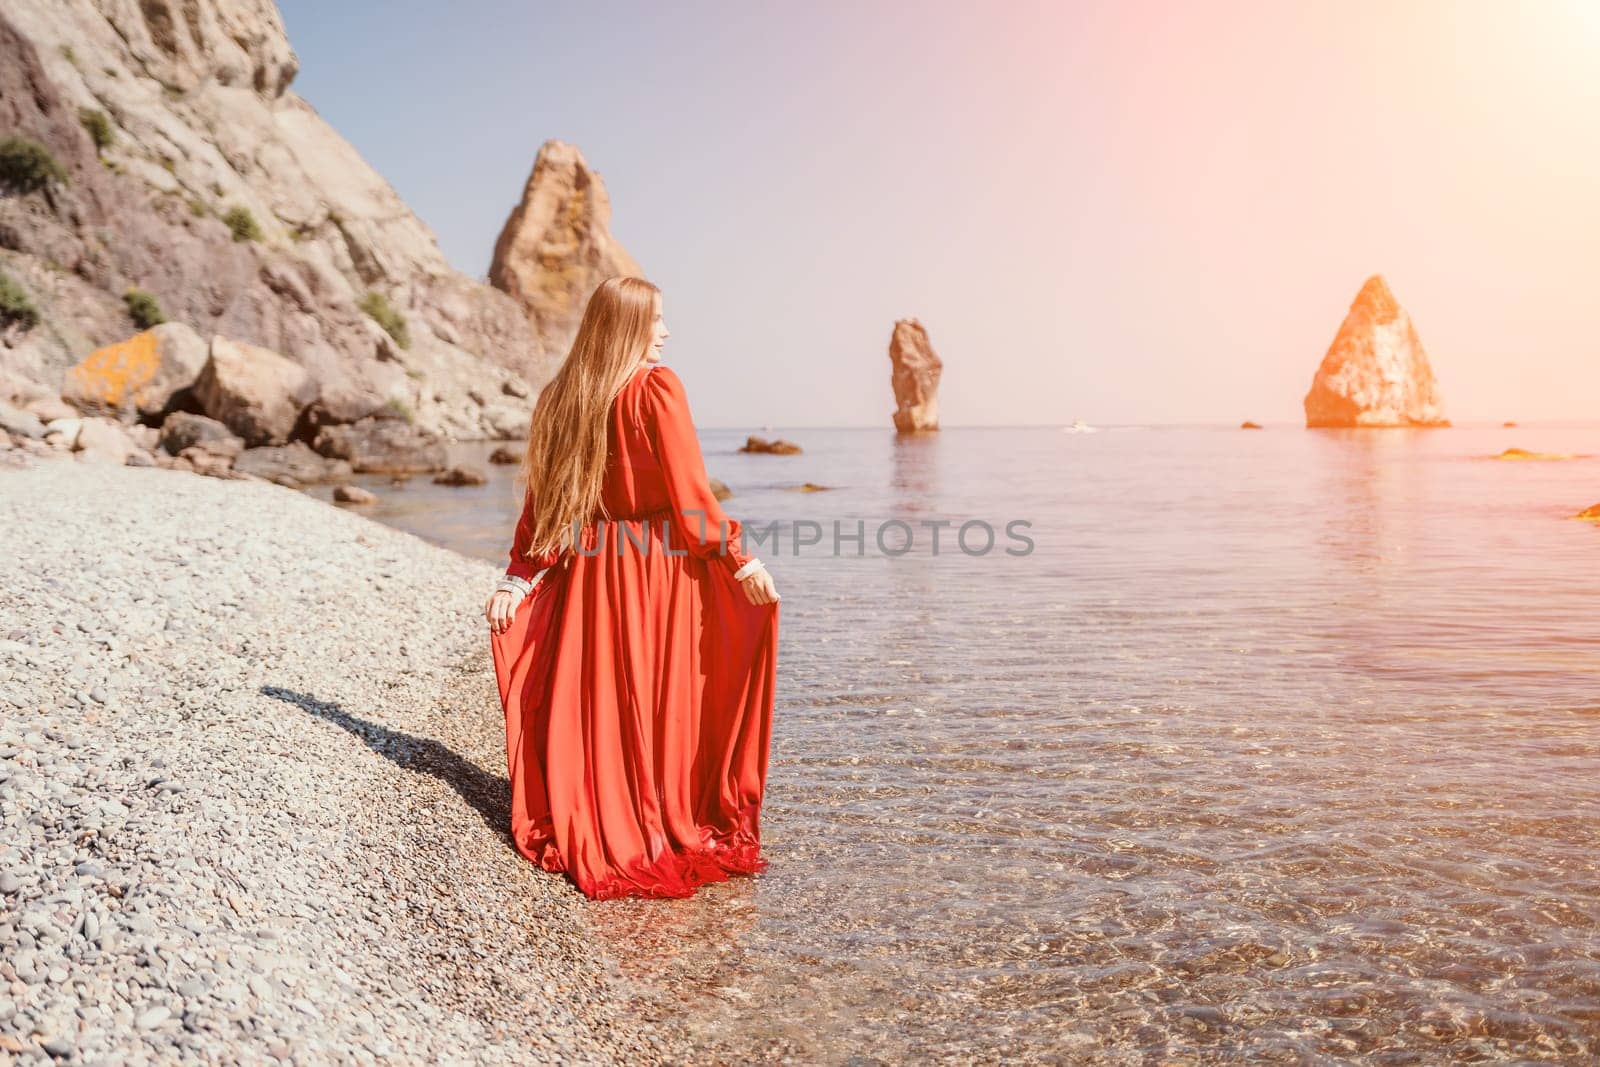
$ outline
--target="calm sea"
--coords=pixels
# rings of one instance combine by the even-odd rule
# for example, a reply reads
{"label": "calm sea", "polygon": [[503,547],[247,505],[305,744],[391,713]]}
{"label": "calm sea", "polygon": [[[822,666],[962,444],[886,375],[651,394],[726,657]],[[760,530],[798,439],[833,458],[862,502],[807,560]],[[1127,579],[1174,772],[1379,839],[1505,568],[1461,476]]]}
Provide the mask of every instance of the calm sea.
{"label": "calm sea", "polygon": [[[783,546],[759,546],[783,593],[779,689],[763,837],[772,869],[677,902],[608,901],[593,913],[626,969],[735,1060],[792,1057],[795,1063],[1023,1060],[1144,1064],[1172,1060],[1443,1062],[1486,1058],[1578,1060],[1600,1056],[1600,527],[1569,518],[1600,499],[1600,426],[1347,432],[1196,427],[960,428],[908,441],[881,430],[785,429],[801,456],[738,455],[743,431],[704,431],[708,469],[735,491],[724,507],[752,527],[778,522]],[[376,517],[467,553],[503,562],[515,517],[506,467],[489,488],[392,490]],[[974,519],[997,532],[988,554],[964,555],[953,532]],[[875,535],[891,519],[910,527],[911,551],[886,556]],[[1489,458],[1511,446],[1594,457],[1514,463]],[[831,550],[834,521],[867,541]],[[791,538],[818,523],[823,541],[794,552]],[[1011,520],[1026,521],[1031,553],[1005,534]],[[884,544],[899,549],[907,529],[889,525]],[[929,521],[948,520],[933,555]]]}

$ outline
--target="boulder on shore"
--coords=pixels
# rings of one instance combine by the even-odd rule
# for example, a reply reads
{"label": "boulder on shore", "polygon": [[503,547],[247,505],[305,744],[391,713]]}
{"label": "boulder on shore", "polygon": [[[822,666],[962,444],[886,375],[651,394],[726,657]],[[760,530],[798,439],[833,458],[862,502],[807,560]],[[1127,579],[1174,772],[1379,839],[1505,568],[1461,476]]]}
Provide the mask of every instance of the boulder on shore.
{"label": "boulder on shore", "polygon": [[1408,314],[1398,303],[1381,275],[1372,275],[1362,286],[1314,377],[1313,384],[1303,400],[1307,428],[1384,427],[1448,427],[1433,371]]}
{"label": "boulder on shore", "polygon": [[400,418],[372,417],[349,424],[333,425],[321,428],[312,442],[312,448],[324,457],[347,460],[355,473],[382,473],[399,474],[430,473],[444,470],[449,466],[447,450],[442,440],[417,428]]}
{"label": "boulder on shore", "polygon": [[206,415],[224,424],[251,446],[287,444],[303,410],[319,396],[319,386],[305,368],[272,350],[215,335],[210,346],[210,356],[194,386],[195,399]]}
{"label": "boulder on shore", "polygon": [[176,457],[192,446],[232,461],[245,449],[245,442],[218,420],[188,412],[174,412],[163,421],[158,438],[159,446]]}
{"label": "boulder on shore", "polygon": [[110,418],[92,416],[84,418],[73,444],[78,459],[88,462],[107,463],[118,466],[125,465],[129,457],[140,448],[127,436],[119,423]]}
{"label": "boulder on shore", "polygon": [[916,318],[898,320],[895,324],[889,348],[896,405],[893,420],[898,433],[935,432],[938,428],[937,390],[942,371],[942,362],[932,348],[925,329]]}
{"label": "boulder on shore", "polygon": [[329,459],[318,454],[302,441],[295,441],[283,446],[268,446],[246,450],[234,461],[234,470],[296,489],[304,485],[346,480],[353,472],[350,462],[340,459]]}
{"label": "boulder on shore", "polygon": [[166,322],[116,343],[95,350],[64,374],[61,399],[84,413],[109,415],[127,422],[139,417],[155,418],[172,407],[175,395],[190,388],[198,378],[208,358],[207,343],[194,329],[182,322]]}

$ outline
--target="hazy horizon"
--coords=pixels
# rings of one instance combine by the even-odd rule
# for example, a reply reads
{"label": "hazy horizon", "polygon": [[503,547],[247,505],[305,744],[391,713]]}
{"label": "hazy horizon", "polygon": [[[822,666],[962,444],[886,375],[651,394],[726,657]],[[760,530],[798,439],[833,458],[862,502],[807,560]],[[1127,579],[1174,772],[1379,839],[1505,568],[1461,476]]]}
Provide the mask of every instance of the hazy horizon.
{"label": "hazy horizon", "polygon": [[1439,381],[1447,417],[1457,423],[1585,420],[1600,395],[1600,270],[1600,5],[1556,0],[1516,7],[1485,2],[1019,4],[981,10],[943,2],[900,11],[829,4],[759,10],[713,4],[538,11],[503,2],[449,10],[411,3],[365,7],[280,0],[301,70],[293,86],[396,187],[462,272],[481,278],[542,141],[573,142],[607,183],[615,234],[666,293],[667,359],[682,372],[704,427],[890,426],[888,340],[896,318],[919,317],[946,366],[939,400],[944,426],[1296,423],[1314,371],[1365,278],[1381,273],[1412,317]]}

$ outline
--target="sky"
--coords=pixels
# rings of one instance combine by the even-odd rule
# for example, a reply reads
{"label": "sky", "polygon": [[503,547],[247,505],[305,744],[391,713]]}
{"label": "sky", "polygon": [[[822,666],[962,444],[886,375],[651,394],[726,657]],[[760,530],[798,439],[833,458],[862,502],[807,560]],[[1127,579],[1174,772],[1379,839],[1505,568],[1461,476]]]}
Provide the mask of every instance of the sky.
{"label": "sky", "polygon": [[887,346],[897,318],[919,318],[945,365],[938,399],[943,425],[1303,422],[1302,397],[1363,280],[1379,272],[1414,319],[1453,421],[1595,419],[1600,408],[1600,0],[1307,0],[1303,2],[868,2],[656,4],[278,0],[301,68],[293,87],[377,169],[432,229],[455,267],[480,279],[544,140],[572,142],[604,180],[613,206],[612,231],[664,293],[665,359],[681,372],[701,426],[888,426],[894,405]]}

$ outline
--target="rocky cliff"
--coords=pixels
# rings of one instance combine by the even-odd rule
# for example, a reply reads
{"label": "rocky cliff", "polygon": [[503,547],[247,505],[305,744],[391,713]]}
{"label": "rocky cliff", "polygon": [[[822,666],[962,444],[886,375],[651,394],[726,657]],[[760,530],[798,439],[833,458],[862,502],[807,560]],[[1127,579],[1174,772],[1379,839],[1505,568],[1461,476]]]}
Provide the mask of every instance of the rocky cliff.
{"label": "rocky cliff", "polygon": [[[533,396],[565,353],[566,328],[556,313],[531,318],[520,300],[452,270],[428,227],[291,86],[298,64],[275,6],[267,0],[8,0],[0,12],[0,344],[0,384],[21,379],[59,391],[71,366],[163,319],[276,352],[306,369],[317,388],[301,433],[398,409],[420,430],[452,438],[501,437],[524,433]],[[523,290],[571,293],[573,274],[558,242],[547,242],[536,266],[523,274]],[[568,239],[582,232],[582,220],[567,226]],[[540,279],[539,268],[560,279],[559,285]]]}
{"label": "rocky cliff", "polygon": [[1307,427],[1373,427],[1448,426],[1431,366],[1407,312],[1400,306],[1381,275],[1373,275],[1364,283],[1319,367],[1304,401]]}

